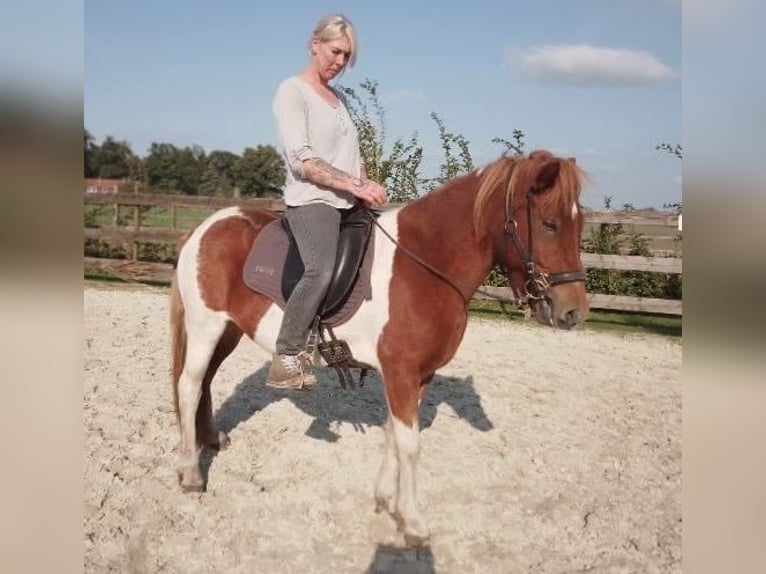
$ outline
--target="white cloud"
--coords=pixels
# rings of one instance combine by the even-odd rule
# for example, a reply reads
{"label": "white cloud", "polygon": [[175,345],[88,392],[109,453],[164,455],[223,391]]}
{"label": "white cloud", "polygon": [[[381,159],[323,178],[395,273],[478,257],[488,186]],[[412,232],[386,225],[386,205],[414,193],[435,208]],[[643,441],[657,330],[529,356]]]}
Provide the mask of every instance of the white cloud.
{"label": "white cloud", "polygon": [[649,53],[642,51],[599,47],[585,44],[576,45],[552,45],[533,48],[525,51],[509,51],[508,55],[509,63],[520,66],[523,72],[543,80],[575,84],[634,84],[663,82],[676,79],[678,74]]}

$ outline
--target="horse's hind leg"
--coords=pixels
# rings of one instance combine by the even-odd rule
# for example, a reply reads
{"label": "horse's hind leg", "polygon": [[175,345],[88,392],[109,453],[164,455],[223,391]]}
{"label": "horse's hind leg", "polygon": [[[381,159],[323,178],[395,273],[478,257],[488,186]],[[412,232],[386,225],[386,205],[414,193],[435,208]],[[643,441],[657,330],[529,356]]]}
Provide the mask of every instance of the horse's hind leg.
{"label": "horse's hind leg", "polygon": [[201,405],[203,394],[203,384],[212,359],[226,326],[226,319],[215,319],[211,317],[208,321],[192,324],[187,323],[187,339],[185,364],[178,382],[178,410],[180,429],[179,465],[178,470],[180,486],[186,491],[205,491],[205,484],[199,464],[199,454],[200,448],[197,435],[198,408],[202,406],[210,410],[209,421],[207,416],[203,415],[203,426],[208,426],[212,420],[212,404],[209,397],[209,381],[207,391],[209,406]]}
{"label": "horse's hind leg", "polygon": [[232,322],[228,322],[224,332],[220,338],[208,366],[203,380],[199,404],[196,415],[197,446],[206,446],[215,450],[222,450],[230,446],[230,439],[226,433],[217,429],[213,415],[211,391],[211,382],[221,364],[237,346],[243,334],[241,330]]}

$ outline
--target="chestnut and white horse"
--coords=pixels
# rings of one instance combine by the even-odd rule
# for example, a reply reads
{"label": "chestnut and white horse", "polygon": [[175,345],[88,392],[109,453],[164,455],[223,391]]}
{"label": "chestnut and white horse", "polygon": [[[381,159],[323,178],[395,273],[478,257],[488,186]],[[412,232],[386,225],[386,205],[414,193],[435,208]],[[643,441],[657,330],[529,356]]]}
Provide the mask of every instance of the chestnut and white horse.
{"label": "chestnut and white horse", "polygon": [[[383,211],[377,220],[381,229],[375,234],[371,300],[366,300],[351,319],[334,329],[337,337],[348,342],[355,358],[380,370],[389,414],[385,427],[385,453],[375,487],[376,509],[389,511],[410,545],[428,540],[430,532],[416,501],[416,472],[419,449],[419,407],[434,373],[454,356],[468,323],[468,301],[496,264],[506,271],[517,291],[527,298],[539,322],[566,330],[585,320],[588,310],[580,249],[583,219],[578,200],[584,175],[573,158],[559,158],[544,150],[520,158],[502,157],[484,168],[453,179],[440,188],[402,207]],[[258,233],[278,215],[262,210],[234,206],[216,212],[195,228],[181,248],[171,293],[172,375],[175,405],[180,428],[179,481],[183,490],[200,491],[206,489],[198,460],[201,447],[224,448],[229,438],[215,427],[209,386],[220,364],[231,353],[244,333],[267,351],[273,352],[283,313],[275,303],[243,284],[243,264]]]}

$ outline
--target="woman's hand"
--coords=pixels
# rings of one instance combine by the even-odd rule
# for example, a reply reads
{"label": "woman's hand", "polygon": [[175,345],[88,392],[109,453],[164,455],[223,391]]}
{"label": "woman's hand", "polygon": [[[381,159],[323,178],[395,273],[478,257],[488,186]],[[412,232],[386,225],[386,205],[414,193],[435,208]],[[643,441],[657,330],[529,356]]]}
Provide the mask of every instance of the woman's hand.
{"label": "woman's hand", "polygon": [[383,205],[387,200],[387,192],[381,185],[374,181],[360,178],[355,178],[352,183],[351,190],[352,194],[366,203],[369,207],[377,207]]}

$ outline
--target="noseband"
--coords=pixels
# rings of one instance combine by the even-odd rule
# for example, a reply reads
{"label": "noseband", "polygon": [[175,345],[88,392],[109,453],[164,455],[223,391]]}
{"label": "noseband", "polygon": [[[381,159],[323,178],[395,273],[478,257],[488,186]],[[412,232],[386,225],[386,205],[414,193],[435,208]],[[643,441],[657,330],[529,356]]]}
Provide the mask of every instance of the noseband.
{"label": "noseband", "polygon": [[[505,218],[503,230],[506,237],[510,239],[524,265],[524,293],[515,297],[528,304],[546,299],[549,288],[558,285],[571,282],[585,282],[586,276],[585,271],[569,271],[553,273],[547,273],[538,269],[533,259],[532,212],[532,196],[536,188],[530,188],[526,195],[527,235],[527,245],[525,246],[519,235],[517,222],[513,215],[513,195],[511,191],[511,182],[509,178],[505,196]],[[511,269],[505,267],[506,274],[510,276]]]}

